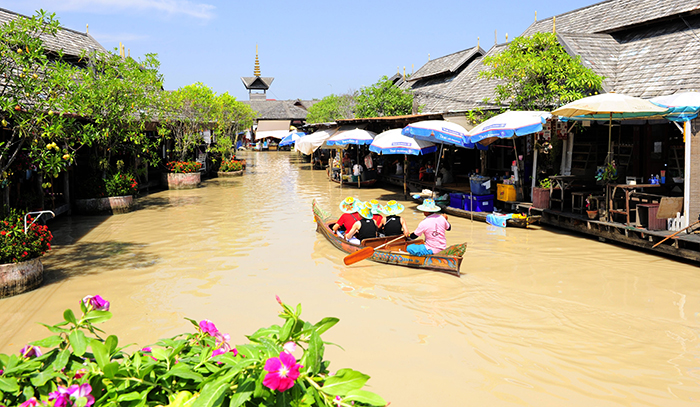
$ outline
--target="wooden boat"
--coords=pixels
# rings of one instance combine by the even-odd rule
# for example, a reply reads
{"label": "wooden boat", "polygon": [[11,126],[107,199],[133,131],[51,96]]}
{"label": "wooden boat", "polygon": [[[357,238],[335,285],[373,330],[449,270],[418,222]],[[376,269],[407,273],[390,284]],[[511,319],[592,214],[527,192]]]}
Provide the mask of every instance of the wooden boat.
{"label": "wooden boat", "polygon": [[[472,219],[476,221],[486,222],[487,215],[491,214],[491,212],[481,212],[469,211],[444,205],[439,205],[445,213],[459,217],[468,219]],[[507,226],[526,228],[531,224],[538,222],[541,216],[535,215],[531,215],[524,219],[512,218],[507,220]]]}
{"label": "wooden boat", "polygon": [[[460,267],[466,247],[466,243],[457,244],[449,247],[437,254],[425,256],[410,255],[406,250],[407,244],[422,243],[422,240],[410,241],[403,239],[375,251],[369,260],[381,263],[407,266],[443,272],[460,277]],[[365,247],[377,247],[396,238],[397,236],[364,240],[361,245],[353,244],[333,233],[331,226],[333,222],[330,213],[320,208],[314,199],[312,206],[317,227],[317,231],[321,233],[337,248],[346,253],[353,253]]]}

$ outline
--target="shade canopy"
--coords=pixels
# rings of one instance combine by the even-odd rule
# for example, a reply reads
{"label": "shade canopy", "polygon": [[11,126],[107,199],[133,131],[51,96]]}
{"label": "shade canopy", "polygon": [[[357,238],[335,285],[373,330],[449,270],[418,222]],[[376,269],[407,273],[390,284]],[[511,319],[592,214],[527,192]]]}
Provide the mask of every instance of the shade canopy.
{"label": "shade canopy", "polygon": [[281,139],[288,135],[290,130],[290,120],[260,120],[258,123],[255,134],[255,141],[266,138],[270,138]]}
{"label": "shade canopy", "polygon": [[301,132],[296,132],[292,131],[294,132],[289,132],[287,136],[286,136],[279,142],[279,146],[283,147],[289,145],[294,144],[297,140],[306,135],[305,133]]}
{"label": "shade canopy", "polygon": [[477,126],[469,132],[469,141],[472,143],[480,143],[487,146],[498,139],[507,139],[530,134],[542,131],[544,122],[553,115],[543,111],[508,111],[491,118],[485,121]]}
{"label": "shade canopy", "polygon": [[651,102],[669,110],[665,117],[669,120],[679,122],[691,120],[697,117],[700,110],[700,92],[682,92],[671,95],[661,96],[650,99]]}
{"label": "shade canopy", "polygon": [[613,93],[606,93],[583,98],[567,104],[553,111],[552,114],[572,120],[618,119],[630,119],[650,117],[663,115],[669,110],[644,99]]}
{"label": "shade canopy", "polygon": [[330,138],[337,129],[333,128],[334,129],[327,129],[318,131],[308,135],[301,138],[295,142],[295,149],[307,155],[310,155],[316,150],[324,144],[326,140]]}
{"label": "shade canopy", "polygon": [[341,129],[326,141],[326,145],[331,146],[338,146],[340,147],[350,145],[370,145],[376,135],[374,132],[358,128],[345,130]]}
{"label": "shade canopy", "polygon": [[435,143],[439,143],[450,144],[458,146],[464,146],[468,141],[468,132],[465,128],[458,124],[446,121],[438,120],[430,120],[426,121],[421,121],[410,124],[402,129],[402,135]]}
{"label": "shade canopy", "polygon": [[435,144],[427,141],[402,135],[402,129],[396,128],[381,133],[376,136],[369,147],[370,151],[380,154],[400,154],[415,155],[426,154],[435,152],[437,148]]}

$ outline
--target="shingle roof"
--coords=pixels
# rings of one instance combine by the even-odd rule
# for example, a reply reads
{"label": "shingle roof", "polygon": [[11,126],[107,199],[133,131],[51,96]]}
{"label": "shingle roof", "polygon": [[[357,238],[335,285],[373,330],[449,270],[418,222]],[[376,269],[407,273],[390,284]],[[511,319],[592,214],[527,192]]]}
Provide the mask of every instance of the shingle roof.
{"label": "shingle roof", "polygon": [[[65,55],[74,56],[79,56],[83,50],[90,52],[97,51],[106,52],[107,50],[89,34],[76,31],[62,27],[55,36],[47,35],[41,36],[46,48],[51,51],[57,51],[62,50]],[[19,17],[27,17],[8,10],[0,8],[0,25],[5,24]]]}
{"label": "shingle roof", "polygon": [[[561,31],[581,33],[605,33],[647,22],[680,14],[700,11],[700,0],[608,0],[562,14],[556,16],[556,30]],[[553,24],[552,17],[535,22],[523,32],[521,36],[529,36],[537,32],[552,32]]]}
{"label": "shingle roof", "polygon": [[306,119],[308,112],[308,108],[313,105],[316,101],[286,100],[252,100],[241,102],[250,105],[253,110],[259,113],[258,119],[272,119],[283,120]]}
{"label": "shingle roof", "polygon": [[272,83],[275,77],[260,77],[255,76],[251,77],[240,77],[247,89],[251,89],[251,86],[255,84],[252,88],[255,89],[268,89]]}
{"label": "shingle roof", "polygon": [[618,62],[620,55],[620,45],[611,35],[605,34],[585,34],[563,33],[559,32],[557,35],[559,41],[565,49],[571,55],[576,55],[580,56],[582,64],[591,69],[599,75],[604,76],[603,89],[608,92],[613,91],[617,83],[617,74]]}
{"label": "shingle roof", "polygon": [[476,55],[483,55],[483,50],[479,47],[474,47],[451,54],[429,61],[406,80],[412,82],[437,76],[448,74],[453,74],[459,70],[463,65]]}

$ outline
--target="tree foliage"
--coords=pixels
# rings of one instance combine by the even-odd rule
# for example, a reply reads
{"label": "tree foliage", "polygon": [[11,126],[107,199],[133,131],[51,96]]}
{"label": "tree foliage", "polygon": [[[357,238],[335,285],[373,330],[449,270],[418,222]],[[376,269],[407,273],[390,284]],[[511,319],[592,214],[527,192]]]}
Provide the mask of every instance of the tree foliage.
{"label": "tree foliage", "polygon": [[244,130],[251,127],[257,114],[249,105],[238,101],[227,92],[214,97],[214,116],[216,123],[216,144],[213,148],[224,157],[230,159],[234,155],[239,133]]}
{"label": "tree foliage", "polygon": [[354,114],[355,100],[354,96],[350,94],[338,95],[331,94],[331,95],[325,97],[320,101],[316,103],[309,108],[309,112],[306,119],[307,123],[317,123],[332,122],[341,119],[348,119],[353,118]]}
{"label": "tree foliage", "polygon": [[410,91],[406,91],[394,85],[395,84],[384,75],[378,82],[370,86],[362,88],[356,97],[355,114],[357,118],[390,116],[394,116],[411,114],[413,109],[413,95]]}
{"label": "tree foliage", "polygon": [[484,64],[491,68],[481,72],[480,77],[488,79],[497,79],[503,81],[495,87],[497,103],[508,103],[513,110],[547,110],[592,94],[600,89],[603,78],[581,64],[580,58],[570,56],[559,43],[554,33],[537,33],[529,37],[516,37],[502,53],[484,58]]}

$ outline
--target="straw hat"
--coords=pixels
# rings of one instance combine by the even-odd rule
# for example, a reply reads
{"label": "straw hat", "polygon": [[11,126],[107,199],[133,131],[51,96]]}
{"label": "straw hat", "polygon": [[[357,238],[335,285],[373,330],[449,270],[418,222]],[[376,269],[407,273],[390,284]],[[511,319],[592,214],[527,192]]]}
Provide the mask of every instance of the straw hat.
{"label": "straw hat", "polygon": [[371,208],[372,214],[381,214],[382,210],[382,206],[380,204],[378,200],[374,199],[371,200],[367,202],[371,205]]}
{"label": "straw hat", "polygon": [[404,207],[403,205],[394,200],[392,200],[387,202],[387,203],[383,208],[382,206],[382,211],[385,216],[388,216],[397,215],[403,212],[405,208]]}
{"label": "straw hat", "polygon": [[442,209],[440,207],[436,205],[434,199],[428,198],[426,198],[423,202],[423,203],[424,204],[416,206],[418,210],[424,212],[438,212]]}
{"label": "straw hat", "polygon": [[344,213],[349,214],[351,214],[357,212],[357,204],[362,202],[357,199],[353,197],[346,197],[339,205],[340,210]]}
{"label": "straw hat", "polygon": [[371,204],[368,202],[364,202],[357,205],[357,211],[363,218],[368,219],[373,219],[372,208]]}

